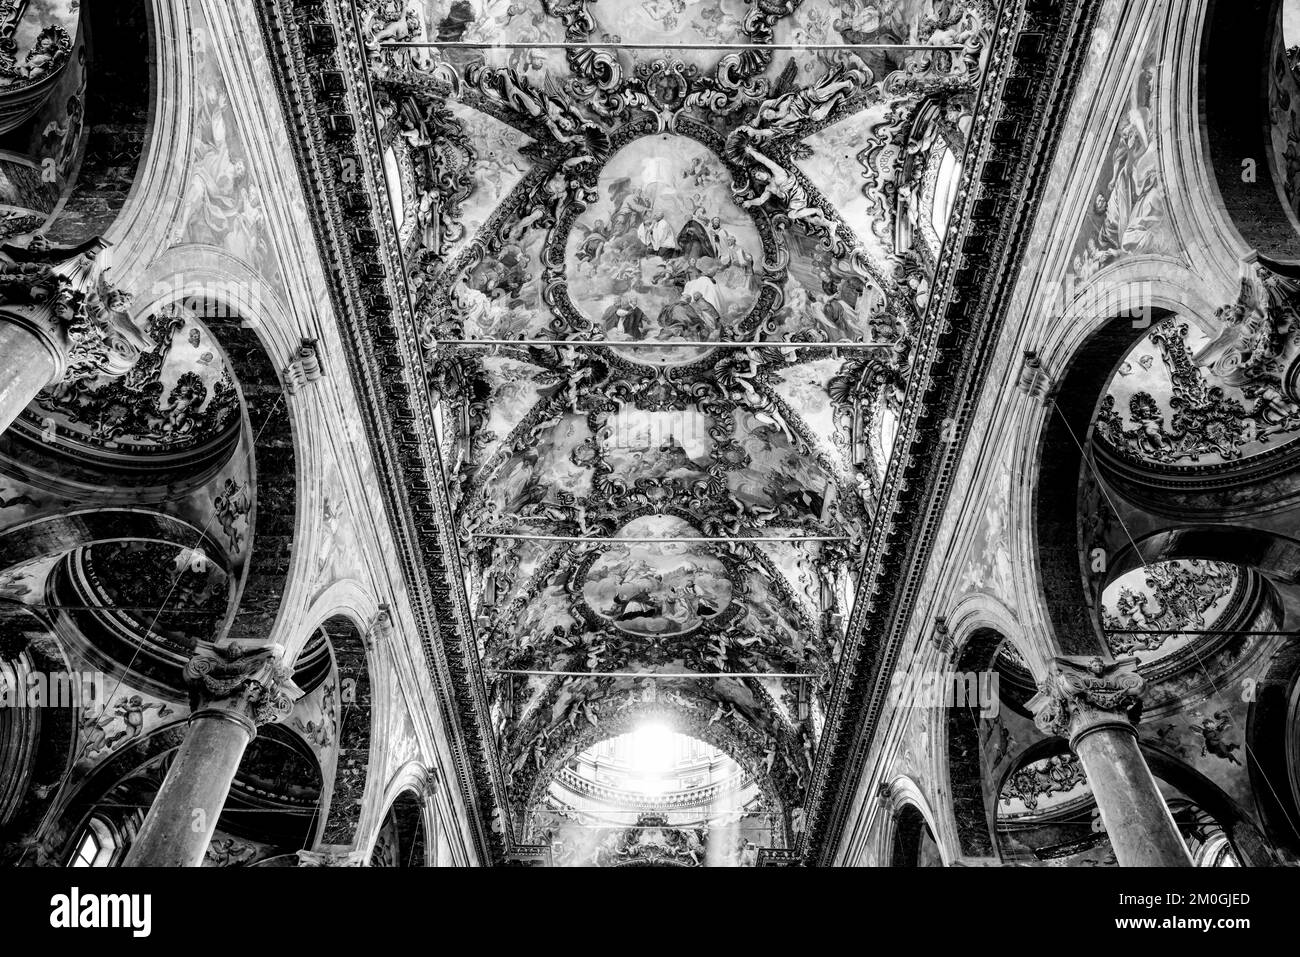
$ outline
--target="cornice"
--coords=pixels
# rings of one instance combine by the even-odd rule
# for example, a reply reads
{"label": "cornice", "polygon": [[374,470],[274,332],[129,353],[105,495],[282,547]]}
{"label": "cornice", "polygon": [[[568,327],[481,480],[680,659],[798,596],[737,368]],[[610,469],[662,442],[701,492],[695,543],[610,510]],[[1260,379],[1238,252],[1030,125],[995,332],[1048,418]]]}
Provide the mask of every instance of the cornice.
{"label": "cornice", "polygon": [[331,277],[330,290],[375,467],[427,667],[436,690],[457,780],[471,816],[471,827],[480,859],[502,862],[511,836],[489,830],[484,822],[509,816],[493,812],[506,806],[494,741],[483,733],[478,717],[486,708],[472,632],[440,457],[434,442],[434,415],[425,381],[417,328],[406,293],[399,240],[389,216],[371,206],[369,196],[385,196],[379,142],[370,120],[368,85],[351,10],[344,12],[334,0],[273,0],[258,7],[322,259]]}
{"label": "cornice", "polygon": [[[944,243],[931,301],[918,341],[917,363],[900,418],[899,438],[882,487],[845,648],[809,794],[809,828],[799,849],[806,864],[828,863],[834,856],[885,701],[887,678],[903,646],[977,399],[984,382],[1060,136],[1061,127],[1081,69],[1100,0],[1013,0],[1002,9],[977,107],[952,228]],[[956,424],[957,441],[943,442],[945,418]]]}

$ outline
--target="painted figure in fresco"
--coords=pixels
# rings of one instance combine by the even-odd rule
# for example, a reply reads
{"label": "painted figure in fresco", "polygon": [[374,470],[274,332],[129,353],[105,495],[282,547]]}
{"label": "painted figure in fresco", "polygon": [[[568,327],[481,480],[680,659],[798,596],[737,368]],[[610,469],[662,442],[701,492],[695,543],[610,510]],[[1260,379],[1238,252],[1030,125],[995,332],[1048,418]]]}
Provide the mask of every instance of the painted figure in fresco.
{"label": "painted figure in fresco", "polygon": [[621,582],[615,595],[613,606],[613,618],[618,621],[627,621],[639,618],[658,617],[660,613],[660,604],[653,597],[655,592],[661,589],[662,583],[658,575],[646,578],[634,578],[629,581],[626,577]]}
{"label": "painted figure in fresco", "polygon": [[240,484],[232,478],[227,478],[222,486],[222,490],[213,500],[214,512],[233,551],[237,552],[243,547],[243,533],[238,527],[238,522],[251,511],[251,505]]}
{"label": "painted figure in fresco", "polygon": [[124,729],[111,735],[107,733],[107,727],[117,720],[118,715],[110,713],[96,713],[94,706],[87,706],[83,711],[80,723],[80,732],[83,740],[82,753],[87,756],[92,756],[101,751],[112,749],[116,743],[128,735],[128,730]]}
{"label": "painted figure in fresco", "polygon": [[757,119],[759,126],[742,127],[746,134],[756,139],[767,139],[794,133],[805,124],[816,124],[824,122],[846,98],[865,84],[866,76],[862,71],[839,65],[829,71],[812,86],[770,100],[760,108]]}
{"label": "painted figure in fresco", "polygon": [[1110,178],[1094,201],[1094,211],[1103,218],[1095,237],[1089,237],[1074,266],[1081,277],[1086,277],[1123,253],[1159,253],[1168,251],[1167,212],[1159,169],[1158,145],[1152,135],[1151,91],[1155,81],[1155,66],[1146,66],[1130,94],[1130,108],[1121,125],[1112,148]]}
{"label": "painted figure in fresco", "polygon": [[718,249],[707,225],[710,221],[707,208],[703,206],[700,195],[696,194],[693,200],[694,209],[691,216],[678,233],[676,243],[681,255],[689,259],[717,258]]}
{"label": "painted figure in fresco", "polygon": [[169,715],[173,712],[166,703],[159,702],[145,703],[140,695],[136,694],[115,703],[113,711],[113,716],[122,720],[125,727],[123,734],[129,740],[133,740],[142,733],[145,713],[150,710],[156,710],[160,719]]}
{"label": "painted figure in fresco", "polygon": [[744,149],[744,153],[763,168],[752,172],[752,177],[761,190],[756,196],[741,200],[743,206],[752,208],[759,207],[773,201],[782,207],[784,212],[791,221],[802,222],[816,229],[824,230],[833,240],[836,234],[835,226],[818,207],[811,205],[806,190],[795,176],[748,144]]}
{"label": "painted figure in fresco", "polygon": [[644,338],[647,330],[648,318],[636,303],[626,295],[620,295],[617,301],[607,309],[602,319],[606,332],[617,329],[631,339],[637,340]]}
{"label": "painted figure in fresco", "polygon": [[32,593],[31,576],[26,573],[15,570],[0,576],[0,598],[9,599],[15,601],[23,601]]}
{"label": "painted figure in fresco", "polygon": [[376,9],[363,18],[362,33],[368,37],[367,46],[377,49],[381,43],[411,40],[419,36],[422,31],[422,25],[418,14],[406,0],[387,0],[378,5]]}
{"label": "painted figure in fresco", "polygon": [[208,866],[220,867],[243,866],[256,857],[258,851],[255,845],[245,843],[232,838],[219,838],[213,840],[205,853],[204,863]]}
{"label": "painted figure in fresco", "polygon": [[59,69],[67,59],[71,45],[71,38],[61,26],[53,25],[44,29],[37,37],[22,66],[17,68],[16,76],[0,78],[0,86],[7,86],[19,81],[36,82],[52,75]]}
{"label": "painted figure in fresco", "polygon": [[603,128],[582,116],[569,106],[560,92],[547,87],[539,89],[511,68],[489,68],[480,64],[466,70],[466,81],[486,93],[494,94],[507,106],[544,124],[551,136],[558,142],[575,148],[574,155],[565,160],[561,167],[566,171],[605,159],[610,149],[609,136]]}
{"label": "painted figure in fresco", "polygon": [[668,259],[676,256],[679,252],[677,235],[672,231],[672,227],[668,224],[663,213],[659,212],[654,214],[653,218],[643,221],[639,227],[637,233],[638,237],[646,248],[663,258]]}
{"label": "painted figure in fresco", "polygon": [[38,503],[25,493],[18,494],[11,497],[6,497],[8,491],[0,486],[0,510],[18,507],[24,505],[35,507]]}
{"label": "painted figure in fresco", "polygon": [[611,239],[612,227],[603,220],[597,220],[594,226],[589,228],[581,224],[575,224],[575,228],[584,233],[586,237],[579,243],[577,256],[580,261],[589,262],[594,264],[600,260],[606,244]]}
{"label": "painted figure in fresco", "polygon": [[1237,765],[1241,763],[1233,752],[1239,750],[1241,746],[1237,743],[1228,741],[1226,735],[1232,725],[1231,713],[1226,710],[1215,711],[1212,718],[1201,716],[1199,712],[1194,712],[1193,717],[1202,718],[1200,725],[1193,725],[1191,729],[1202,737],[1201,757],[1209,754]]}
{"label": "painted figure in fresco", "polygon": [[704,298],[703,293],[698,289],[691,291],[684,289],[678,301],[664,307],[657,318],[657,322],[661,336],[685,339],[710,340],[721,325],[721,317],[714,305]]}
{"label": "painted figure in fresco", "polygon": [[665,32],[672,33],[679,29],[681,16],[685,13],[688,6],[696,6],[703,0],[643,0],[641,7],[651,19],[659,23]]}

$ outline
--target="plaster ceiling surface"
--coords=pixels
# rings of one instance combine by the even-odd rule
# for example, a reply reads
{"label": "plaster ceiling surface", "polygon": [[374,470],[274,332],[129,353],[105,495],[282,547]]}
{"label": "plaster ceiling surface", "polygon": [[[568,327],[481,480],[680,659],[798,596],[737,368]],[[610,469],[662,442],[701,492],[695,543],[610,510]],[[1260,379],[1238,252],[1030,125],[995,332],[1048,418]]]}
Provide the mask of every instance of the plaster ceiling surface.
{"label": "plaster ceiling surface", "polygon": [[[422,330],[446,479],[461,540],[492,719],[515,813],[526,820],[559,770],[590,746],[651,718],[724,750],[752,775],[784,830],[797,825],[880,478],[937,252],[906,221],[931,221],[922,198],[943,154],[960,156],[990,21],[981,4],[914,0],[885,4],[711,0],[615,3],[554,0],[538,5],[432,0],[397,13],[361,4],[363,38],[370,45],[375,119],[387,156],[389,198],[405,248],[411,299]],[[922,45],[850,49],[849,43]]]}

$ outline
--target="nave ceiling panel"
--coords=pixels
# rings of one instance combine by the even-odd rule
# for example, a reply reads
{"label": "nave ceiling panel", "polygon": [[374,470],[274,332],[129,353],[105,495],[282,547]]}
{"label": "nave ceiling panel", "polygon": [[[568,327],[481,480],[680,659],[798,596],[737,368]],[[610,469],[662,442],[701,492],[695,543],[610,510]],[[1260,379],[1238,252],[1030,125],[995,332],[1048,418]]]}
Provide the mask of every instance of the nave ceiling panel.
{"label": "nave ceiling panel", "polygon": [[[344,213],[393,209],[424,369],[405,380],[428,389],[452,525],[438,534],[458,546],[456,581],[479,660],[457,679],[483,685],[465,691],[510,800],[508,845],[556,771],[583,748],[660,713],[751,767],[783,825],[778,847],[797,839],[866,541],[912,367],[937,253],[896,224],[926,220],[934,142],[963,145],[994,12],[982,3],[901,4],[875,19],[867,5],[836,4],[832,23],[805,20],[787,42],[803,44],[816,28],[847,43],[911,43],[915,48],[766,50],[797,3],[723,1],[621,8],[557,0],[529,10],[484,3],[358,4],[378,163],[390,196],[339,188]],[[740,49],[672,48],[665,35],[736,43]],[[417,418],[396,426],[405,445],[424,424]],[[668,43],[634,51],[618,42]]]}
{"label": "nave ceiling panel", "polygon": [[[468,559],[467,579],[507,779],[537,767],[561,725],[594,727],[630,679],[508,674],[529,671],[741,675],[735,679],[663,679],[649,683],[706,711],[757,727],[771,749],[792,741],[791,778],[805,784],[833,673],[834,651],[851,608],[851,573],[871,518],[886,407],[900,401],[932,264],[895,221],[920,216],[914,183],[941,125],[954,143],[976,78],[985,12],[976,5],[902,6],[881,21],[843,7],[849,21],[800,23],[848,42],[947,43],[945,50],[720,51],[713,42],[766,44],[794,4],[707,2],[684,5],[546,4],[554,18],[490,4],[413,8],[405,20],[368,20],[380,140],[409,155],[417,176],[419,223],[407,248],[409,281],[442,422],[451,499]],[[558,41],[697,44],[688,49],[610,47],[522,48]],[[803,676],[767,681],[773,691],[737,692],[767,673]],[[725,541],[790,536],[818,539],[787,544]],[[435,41],[444,46],[382,47],[377,43]],[[477,49],[489,30],[503,49]],[[515,782],[516,813],[530,790]],[[786,813],[803,802],[784,789]],[[818,343],[877,343],[866,350]],[[918,117],[938,118],[918,137]]]}

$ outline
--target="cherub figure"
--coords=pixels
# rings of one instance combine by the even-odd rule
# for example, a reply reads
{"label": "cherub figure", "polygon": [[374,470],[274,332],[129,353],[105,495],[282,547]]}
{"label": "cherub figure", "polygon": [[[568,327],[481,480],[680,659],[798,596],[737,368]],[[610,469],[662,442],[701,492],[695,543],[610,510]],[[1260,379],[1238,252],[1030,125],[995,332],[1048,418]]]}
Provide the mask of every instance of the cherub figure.
{"label": "cherub figure", "polygon": [[1231,714],[1226,710],[1220,710],[1215,712],[1212,718],[1206,718],[1196,711],[1193,716],[1201,719],[1200,726],[1193,725],[1192,729],[1202,737],[1201,756],[1211,754],[1235,764],[1241,764],[1233,752],[1240,750],[1240,745],[1227,740],[1226,735],[1232,724]]}

